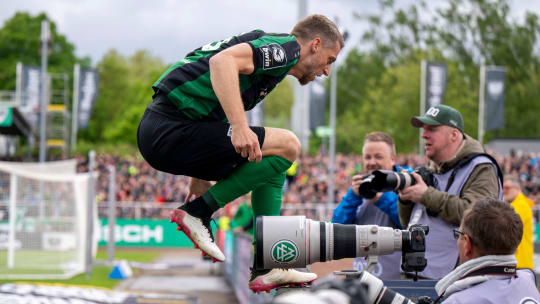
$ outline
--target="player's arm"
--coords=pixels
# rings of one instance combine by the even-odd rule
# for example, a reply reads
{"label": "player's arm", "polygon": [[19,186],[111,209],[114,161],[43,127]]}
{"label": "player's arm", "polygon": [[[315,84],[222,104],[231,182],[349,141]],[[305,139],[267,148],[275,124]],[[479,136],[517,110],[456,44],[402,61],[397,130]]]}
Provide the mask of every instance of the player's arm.
{"label": "player's arm", "polygon": [[254,71],[253,56],[253,52],[251,46],[246,43],[242,43],[226,49],[213,56],[210,60],[210,77],[214,91],[231,125],[232,129],[231,141],[237,152],[244,157],[248,157],[250,161],[260,161],[262,155],[257,136],[249,127],[247,122],[241,97],[239,79],[239,74],[250,74]]}

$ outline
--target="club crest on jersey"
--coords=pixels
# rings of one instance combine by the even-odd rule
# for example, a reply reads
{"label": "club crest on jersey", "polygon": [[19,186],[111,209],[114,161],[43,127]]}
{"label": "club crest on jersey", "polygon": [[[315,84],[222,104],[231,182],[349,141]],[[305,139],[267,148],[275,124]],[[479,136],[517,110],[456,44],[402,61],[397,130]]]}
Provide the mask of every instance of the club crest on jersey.
{"label": "club crest on jersey", "polygon": [[285,51],[281,45],[275,43],[264,46],[260,48],[262,54],[263,64],[263,70],[270,69],[281,67],[286,65],[287,60]]}

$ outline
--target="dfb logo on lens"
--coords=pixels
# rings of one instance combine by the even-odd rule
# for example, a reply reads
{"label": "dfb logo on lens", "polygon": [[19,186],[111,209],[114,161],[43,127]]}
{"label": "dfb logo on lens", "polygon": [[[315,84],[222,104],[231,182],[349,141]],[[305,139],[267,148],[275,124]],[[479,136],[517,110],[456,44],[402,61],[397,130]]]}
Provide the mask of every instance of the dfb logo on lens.
{"label": "dfb logo on lens", "polygon": [[278,263],[291,263],[295,261],[298,257],[298,249],[296,245],[292,242],[288,240],[280,240],[273,245],[271,251],[271,256],[274,261]]}

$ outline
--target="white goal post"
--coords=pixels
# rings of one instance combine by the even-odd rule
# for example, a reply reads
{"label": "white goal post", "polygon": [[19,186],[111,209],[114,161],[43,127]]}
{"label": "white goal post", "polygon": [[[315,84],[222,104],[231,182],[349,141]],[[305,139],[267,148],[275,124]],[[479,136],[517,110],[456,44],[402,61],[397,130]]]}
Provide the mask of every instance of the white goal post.
{"label": "white goal post", "polygon": [[[76,160],[58,161],[59,162],[30,163],[0,162],[0,279],[66,279],[85,271],[86,252],[90,250],[95,254],[97,247],[97,238],[93,238],[92,249],[88,248],[88,216],[90,175],[86,173],[79,174],[75,172]],[[97,210],[92,210],[93,218],[97,221]]]}

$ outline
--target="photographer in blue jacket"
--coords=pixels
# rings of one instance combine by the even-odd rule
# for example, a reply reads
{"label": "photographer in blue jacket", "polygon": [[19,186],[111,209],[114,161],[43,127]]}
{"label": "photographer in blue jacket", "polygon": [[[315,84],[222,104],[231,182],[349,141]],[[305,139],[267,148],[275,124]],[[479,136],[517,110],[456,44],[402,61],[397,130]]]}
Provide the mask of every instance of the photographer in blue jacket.
{"label": "photographer in blue jacket", "polygon": [[[385,192],[373,193],[369,195],[364,194],[363,198],[359,193],[359,187],[364,180],[365,175],[355,175],[352,179],[352,186],[334,211],[332,221],[333,223],[367,225],[375,225],[387,227],[392,227],[396,229],[402,229],[399,219],[397,204],[398,202],[398,195],[393,192]],[[375,170],[393,170],[399,172],[403,169],[396,165],[396,151],[394,141],[388,134],[381,132],[373,132],[366,135],[362,151],[362,158],[364,169],[364,174],[368,174]],[[401,252],[396,252],[390,255],[379,256],[377,265],[371,273],[384,280],[395,280],[400,279]],[[355,270],[362,271],[366,266],[366,260],[363,258],[356,258],[353,267]]]}

